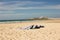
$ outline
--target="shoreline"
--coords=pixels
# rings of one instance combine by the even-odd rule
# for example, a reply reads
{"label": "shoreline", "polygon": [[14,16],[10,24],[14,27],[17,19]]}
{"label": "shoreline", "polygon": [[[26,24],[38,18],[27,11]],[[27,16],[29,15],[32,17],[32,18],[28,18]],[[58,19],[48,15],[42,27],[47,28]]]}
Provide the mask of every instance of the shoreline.
{"label": "shoreline", "polygon": [[28,21],[30,20],[26,21],[12,21],[0,22],[0,24],[1,24],[8,23],[6,24],[11,23],[19,23],[30,22],[36,22],[47,23],[60,23],[60,19],[52,19],[52,18],[48,20],[36,20]]}

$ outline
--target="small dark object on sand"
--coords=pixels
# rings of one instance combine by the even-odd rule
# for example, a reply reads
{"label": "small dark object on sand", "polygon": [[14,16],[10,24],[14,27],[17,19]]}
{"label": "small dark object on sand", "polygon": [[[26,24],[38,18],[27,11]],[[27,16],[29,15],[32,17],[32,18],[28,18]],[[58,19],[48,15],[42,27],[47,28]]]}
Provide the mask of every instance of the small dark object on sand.
{"label": "small dark object on sand", "polygon": [[44,26],[39,25],[41,26],[36,25],[34,29],[44,28]]}
{"label": "small dark object on sand", "polygon": [[34,25],[33,25],[29,28],[32,29],[33,29]]}
{"label": "small dark object on sand", "polygon": [[45,27],[40,25],[40,28],[44,28]]}

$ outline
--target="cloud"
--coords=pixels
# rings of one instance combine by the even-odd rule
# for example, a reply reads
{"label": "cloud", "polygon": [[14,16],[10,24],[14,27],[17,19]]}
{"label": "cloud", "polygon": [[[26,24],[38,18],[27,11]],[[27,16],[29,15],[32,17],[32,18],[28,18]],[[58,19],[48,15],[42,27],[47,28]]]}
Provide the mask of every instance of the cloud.
{"label": "cloud", "polygon": [[10,13],[16,13],[13,11],[0,11],[0,14],[10,14],[8,13],[12,14]]}
{"label": "cloud", "polygon": [[20,13],[22,14],[17,13],[19,14],[0,14],[0,20],[4,20],[15,19],[21,19],[22,16],[25,17],[25,14]]}
{"label": "cloud", "polygon": [[27,9],[60,9],[60,5],[46,5],[42,7],[31,7]]}
{"label": "cloud", "polygon": [[58,5],[46,5],[49,3],[45,2],[39,2],[27,1],[14,1],[10,2],[0,2],[0,11],[3,10],[1,11],[6,10],[12,10],[25,9],[60,9],[60,4]]}
{"label": "cloud", "polygon": [[29,9],[27,8],[33,7],[37,5],[38,6],[46,3],[44,2],[38,2],[26,1],[13,1],[11,2],[0,2],[0,10],[10,10],[23,9]]}
{"label": "cloud", "polygon": [[31,14],[20,13],[14,14],[9,14],[11,13],[7,14],[0,14],[0,20],[7,20],[16,19],[20,19],[29,18],[30,15],[31,17]]}

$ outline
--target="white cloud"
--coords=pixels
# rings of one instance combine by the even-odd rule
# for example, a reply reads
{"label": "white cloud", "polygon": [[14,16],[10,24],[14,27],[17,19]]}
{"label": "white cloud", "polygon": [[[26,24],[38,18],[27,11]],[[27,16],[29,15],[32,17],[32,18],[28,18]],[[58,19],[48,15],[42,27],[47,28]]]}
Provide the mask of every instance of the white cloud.
{"label": "white cloud", "polygon": [[26,15],[24,14],[20,13],[22,14],[18,13],[16,14],[0,14],[0,16],[14,16],[12,15],[17,16],[15,15],[19,16]]}
{"label": "white cloud", "polygon": [[29,14],[20,13],[16,13],[18,14],[0,14],[0,20],[7,20],[11,19],[9,20],[14,19],[20,19],[25,18],[26,14],[27,15]]}
{"label": "white cloud", "polygon": [[[38,5],[42,4],[40,5],[47,3],[45,2],[38,2],[26,1],[19,1],[21,2],[17,1],[13,1],[15,2],[0,2],[0,10],[11,10],[22,9],[26,9],[30,8],[29,5],[32,6],[30,5],[35,5],[40,4]],[[23,6],[23,7],[22,8],[22,6]],[[26,7],[25,8],[25,6],[26,6]]]}
{"label": "white cloud", "polygon": [[[18,1],[13,1],[13,2],[0,2],[0,10],[18,10],[18,9],[60,9],[60,5],[46,5],[47,3],[45,2],[20,1],[19,3]],[[44,5],[44,6],[33,6],[33,5]],[[11,4],[11,3],[13,3]],[[44,4],[45,4],[45,5]],[[31,6],[32,5],[32,6]]]}
{"label": "white cloud", "polygon": [[60,9],[60,5],[47,5],[43,7],[39,7],[42,9]]}
{"label": "white cloud", "polygon": [[14,13],[14,11],[0,11],[0,14],[5,14]]}

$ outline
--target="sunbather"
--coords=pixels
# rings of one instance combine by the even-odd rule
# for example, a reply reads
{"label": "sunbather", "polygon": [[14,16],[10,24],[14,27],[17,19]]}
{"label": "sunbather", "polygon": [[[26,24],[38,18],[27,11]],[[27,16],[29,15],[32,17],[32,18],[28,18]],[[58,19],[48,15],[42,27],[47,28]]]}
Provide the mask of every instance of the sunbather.
{"label": "sunbather", "polygon": [[41,27],[37,25],[36,25],[34,29],[39,29]]}

